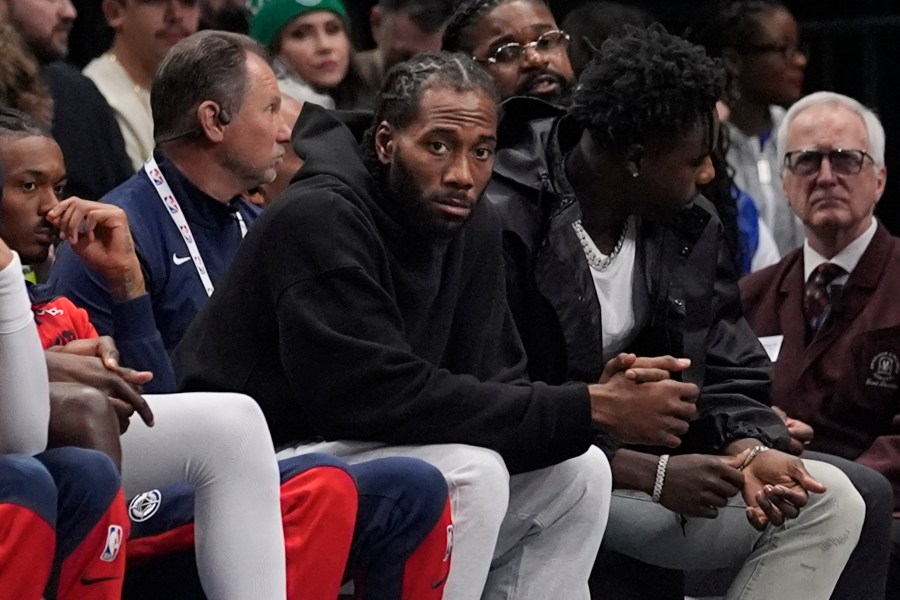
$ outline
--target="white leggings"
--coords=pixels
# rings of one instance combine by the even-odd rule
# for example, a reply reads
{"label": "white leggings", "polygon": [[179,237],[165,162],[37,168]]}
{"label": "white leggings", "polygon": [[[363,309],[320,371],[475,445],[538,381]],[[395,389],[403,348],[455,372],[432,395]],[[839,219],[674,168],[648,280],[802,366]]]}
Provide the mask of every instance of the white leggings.
{"label": "white leggings", "polygon": [[212,600],[285,600],[286,593],[285,555],[279,491],[279,473],[267,424],[257,404],[250,397],[229,393],[186,393],[166,395],[147,395],[146,399],[155,416],[155,426],[149,429],[136,417],[122,438],[123,456],[123,480],[126,496],[175,483],[186,482],[195,485],[195,542],[198,568],[205,594]]}

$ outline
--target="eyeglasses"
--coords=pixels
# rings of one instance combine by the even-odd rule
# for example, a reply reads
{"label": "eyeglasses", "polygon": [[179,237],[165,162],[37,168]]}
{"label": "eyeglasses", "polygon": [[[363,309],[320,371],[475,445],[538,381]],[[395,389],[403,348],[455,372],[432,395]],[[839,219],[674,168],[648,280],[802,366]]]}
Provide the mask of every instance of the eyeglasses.
{"label": "eyeglasses", "polygon": [[785,62],[789,62],[801,55],[807,59],[810,55],[809,46],[806,44],[759,44],[755,45],[742,46],[739,50],[749,54],[760,54],[771,53],[778,54]]}
{"label": "eyeglasses", "polygon": [[495,49],[490,56],[485,59],[473,58],[478,62],[486,62],[492,64],[509,64],[520,61],[526,54],[529,48],[540,54],[546,55],[566,48],[570,39],[570,35],[561,30],[552,30],[544,33],[534,41],[524,44],[513,42],[505,44]]}
{"label": "eyeglasses", "polygon": [[861,171],[865,158],[869,158],[874,164],[874,159],[866,152],[862,150],[845,149],[837,148],[826,152],[814,150],[803,150],[788,152],[784,159],[784,166],[794,174],[800,176],[806,176],[818,173],[821,167],[822,160],[827,157],[831,170],[835,173],[841,175],[856,175]]}

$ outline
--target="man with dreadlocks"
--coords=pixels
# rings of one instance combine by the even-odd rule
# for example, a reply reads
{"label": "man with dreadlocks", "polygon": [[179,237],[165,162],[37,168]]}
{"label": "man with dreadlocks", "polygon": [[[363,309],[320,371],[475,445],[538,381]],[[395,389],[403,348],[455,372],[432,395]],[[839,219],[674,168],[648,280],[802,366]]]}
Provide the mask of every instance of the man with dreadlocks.
{"label": "man with dreadlocks", "polygon": [[[377,99],[375,118],[347,125],[314,105],[305,107],[294,130],[293,144],[305,163],[284,195],[257,220],[207,307],[190,328],[174,356],[182,387],[247,391],[261,404],[282,457],[323,450],[352,462],[396,454],[425,458],[445,474],[453,497],[454,555],[444,598],[587,599],[587,578],[605,526],[610,487],[609,462],[591,442],[600,430],[631,442],[670,445],[693,411],[694,385],[670,380],[638,385],[633,378],[644,373],[635,356],[616,357],[598,384],[551,386],[523,382],[524,356],[506,304],[498,222],[490,207],[479,202],[493,163],[498,108],[493,82],[475,62],[462,55],[424,54],[392,68]],[[678,368],[672,358],[662,368]]]}
{"label": "man with dreadlocks", "polygon": [[465,53],[474,58],[493,78],[502,100],[514,96],[532,96],[563,107],[569,104],[575,81],[574,73],[567,54],[569,36],[558,27],[547,3],[543,0],[468,0],[461,2],[444,31],[442,50]]}
{"label": "man with dreadlocks", "polygon": [[652,355],[668,353],[689,358],[690,366],[671,375],[698,384],[697,412],[677,451],[620,446],[611,461],[615,491],[602,548],[670,569],[741,567],[726,597],[752,599],[797,597],[827,599],[859,537],[864,510],[860,497],[845,475],[830,465],[800,459],[782,451],[790,440],[785,426],[769,407],[770,363],[741,315],[735,277],[714,209],[696,190],[714,176],[710,157],[719,127],[714,107],[722,88],[718,66],[699,49],[656,26],[609,39],[584,72],[569,115],[526,98],[506,103],[507,119],[501,124],[495,174],[485,197],[502,211],[509,302],[525,345],[531,379],[551,383],[598,380],[605,360],[623,351]]}

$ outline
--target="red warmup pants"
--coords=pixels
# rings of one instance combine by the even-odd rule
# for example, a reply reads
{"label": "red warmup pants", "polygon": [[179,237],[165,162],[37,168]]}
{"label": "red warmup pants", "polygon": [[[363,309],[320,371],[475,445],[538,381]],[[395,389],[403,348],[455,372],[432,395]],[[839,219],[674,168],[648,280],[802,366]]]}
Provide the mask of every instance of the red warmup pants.
{"label": "red warmup pants", "polygon": [[[289,600],[319,600],[336,597],[347,572],[354,575],[357,599],[364,600],[440,600],[449,569],[452,529],[446,485],[439,471],[419,460],[400,458],[383,459],[350,466],[329,455],[311,454],[281,461],[281,500],[285,537]],[[189,485],[177,485],[144,493],[131,500],[132,534],[128,542],[129,568],[137,567],[141,589],[125,596],[137,598],[163,597],[172,598],[202,597],[195,580],[192,592],[187,592],[184,578],[178,582],[177,589],[167,588],[167,578],[153,573],[154,563],[162,558],[194,549],[193,492]],[[193,560],[192,555],[186,553],[184,561]]]}
{"label": "red warmup pants", "polygon": [[60,448],[47,451],[35,457],[8,456],[0,457],[0,598],[22,600],[45,598],[49,600],[120,600],[125,564],[124,541],[128,535],[129,523],[117,471],[111,460],[99,452],[73,448]]}

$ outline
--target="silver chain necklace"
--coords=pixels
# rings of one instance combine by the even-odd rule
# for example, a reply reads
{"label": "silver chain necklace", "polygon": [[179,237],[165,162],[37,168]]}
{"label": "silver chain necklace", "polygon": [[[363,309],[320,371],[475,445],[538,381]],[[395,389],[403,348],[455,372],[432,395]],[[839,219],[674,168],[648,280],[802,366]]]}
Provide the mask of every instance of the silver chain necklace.
{"label": "silver chain necklace", "polygon": [[622,249],[631,223],[631,217],[629,217],[623,226],[622,231],[614,247],[609,255],[604,255],[598,250],[583,226],[580,219],[573,223],[573,227],[583,249],[586,258],[591,268],[601,272],[607,270]]}

